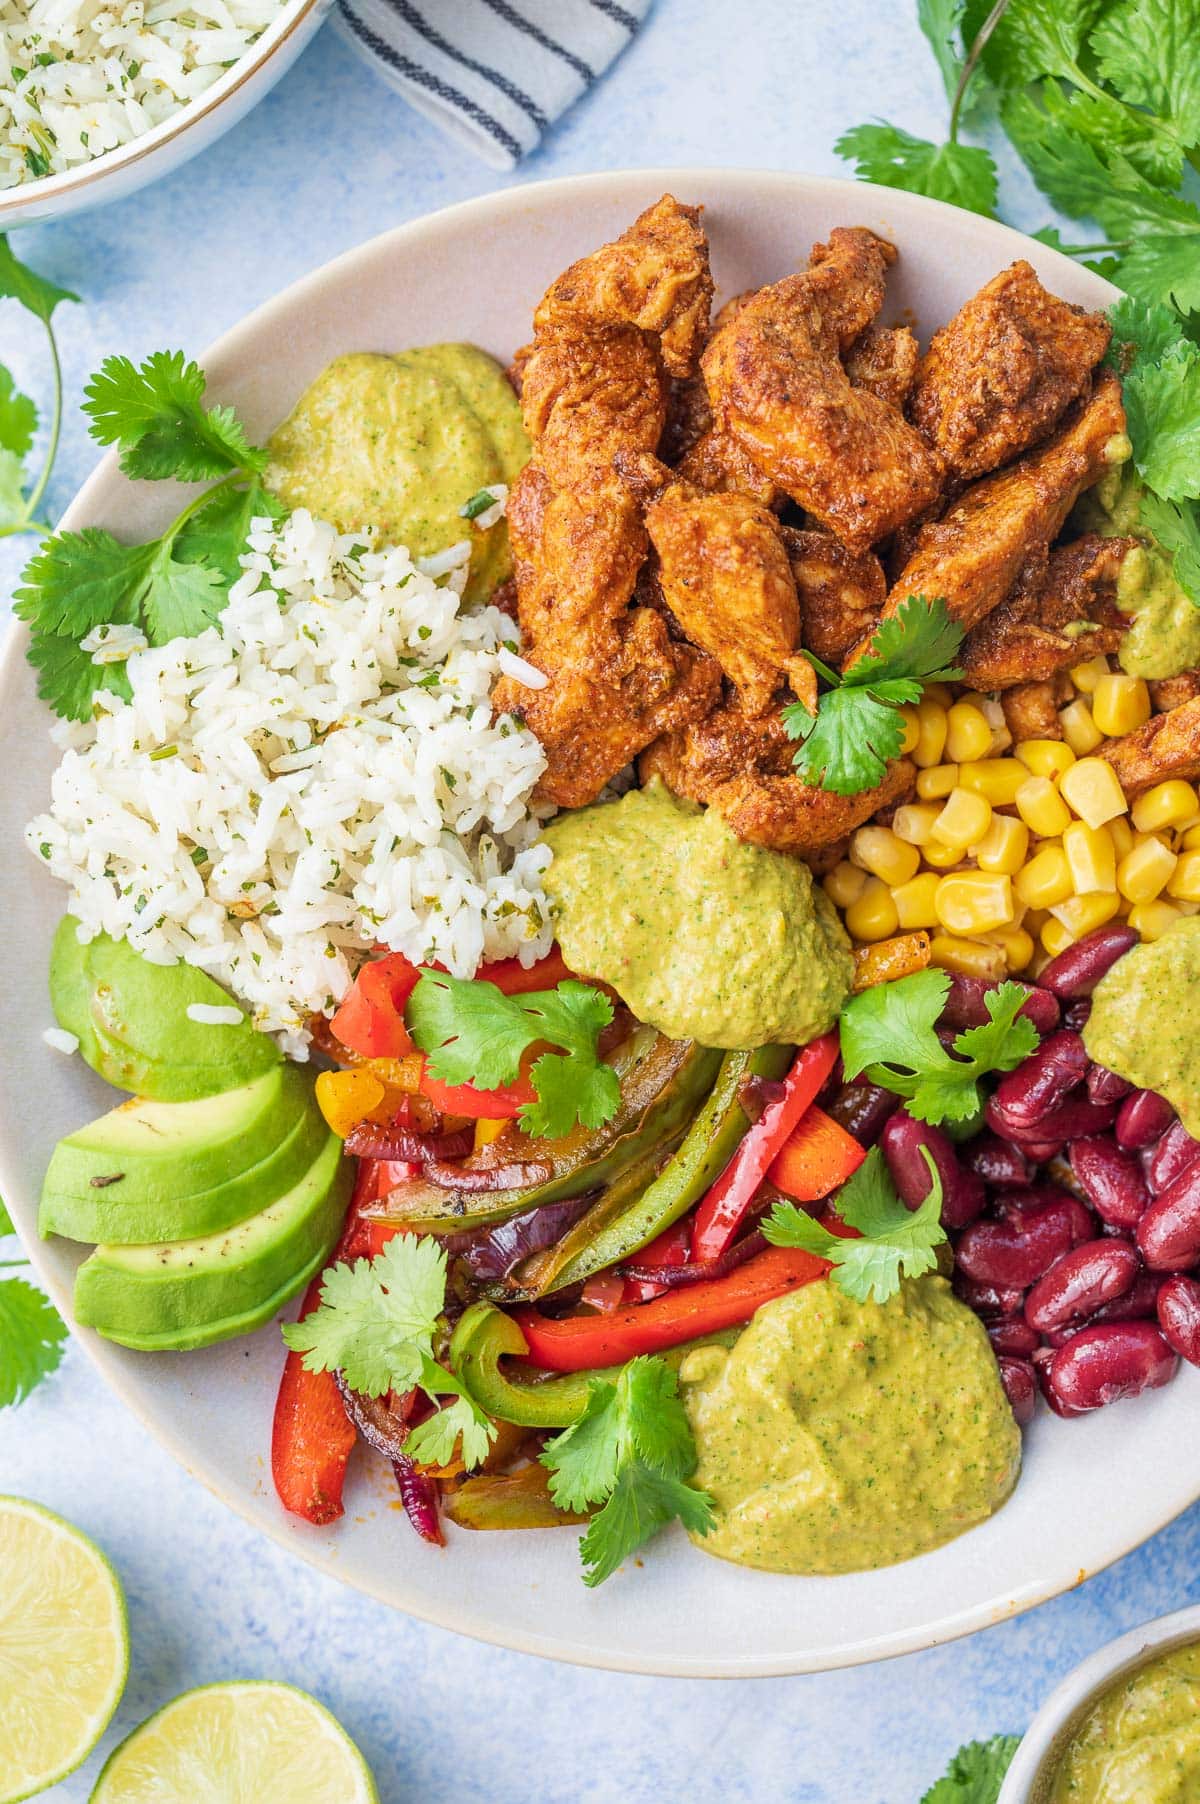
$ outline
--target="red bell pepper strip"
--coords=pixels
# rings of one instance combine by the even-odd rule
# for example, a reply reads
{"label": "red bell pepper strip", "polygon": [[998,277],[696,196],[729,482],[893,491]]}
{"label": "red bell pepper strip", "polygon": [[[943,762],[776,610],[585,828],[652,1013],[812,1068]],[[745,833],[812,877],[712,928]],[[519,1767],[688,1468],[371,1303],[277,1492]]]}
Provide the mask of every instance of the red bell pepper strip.
{"label": "red bell pepper strip", "polygon": [[[347,1465],[358,1435],[347,1415],[332,1373],[306,1371],[300,1352],[288,1351],[274,1413],[271,1459],[276,1492],[287,1510],[316,1525],[327,1525],[344,1515],[342,1496]],[[323,1274],[310,1283],[300,1315],[307,1315],[319,1305]]]}
{"label": "red bell pepper strip", "polygon": [[[681,1266],[688,1262],[692,1223],[685,1217],[667,1228],[637,1256],[638,1264],[650,1268]],[[625,1304],[645,1302],[665,1293],[668,1287],[648,1280],[625,1278],[621,1301]]]}
{"label": "red bell pepper strip", "polygon": [[856,1171],[866,1158],[866,1150],[838,1123],[814,1103],[806,1111],[776,1156],[767,1173],[767,1180],[785,1194],[802,1202],[817,1201],[830,1195]]}
{"label": "red bell pepper strip", "polygon": [[513,995],[553,989],[563,980],[575,980],[575,973],[567,966],[556,944],[548,954],[526,969],[516,958],[497,961],[482,965],[476,973],[478,979],[490,982],[506,994]]}
{"label": "red bell pepper strip", "polygon": [[527,1342],[529,1360],[545,1369],[567,1372],[621,1364],[640,1354],[651,1354],[747,1321],[761,1305],[827,1274],[828,1263],[801,1249],[772,1247],[724,1278],[676,1290],[650,1302],[599,1315],[547,1318],[531,1308],[511,1312]]}
{"label": "red bell pepper strip", "polygon": [[404,1010],[420,975],[420,969],[403,954],[393,952],[371,960],[360,968],[348,993],[330,1021],[331,1032],[345,1045],[366,1058],[401,1058],[415,1050],[404,1020]]}
{"label": "red bell pepper strip", "polygon": [[456,1085],[446,1084],[432,1076],[426,1064],[422,1074],[419,1090],[443,1114],[472,1119],[512,1119],[517,1117],[521,1108],[536,1101],[536,1094],[531,1080],[524,1076],[509,1084],[486,1090],[469,1083]]}
{"label": "red bell pepper strip", "polygon": [[694,1220],[691,1249],[693,1262],[705,1261],[718,1257],[733,1239],[778,1152],[825,1083],[838,1055],[838,1036],[833,1031],[812,1042],[798,1054],[783,1082],[783,1093],[778,1101],[768,1104],[758,1122],[749,1129],[727,1167],[700,1202]]}

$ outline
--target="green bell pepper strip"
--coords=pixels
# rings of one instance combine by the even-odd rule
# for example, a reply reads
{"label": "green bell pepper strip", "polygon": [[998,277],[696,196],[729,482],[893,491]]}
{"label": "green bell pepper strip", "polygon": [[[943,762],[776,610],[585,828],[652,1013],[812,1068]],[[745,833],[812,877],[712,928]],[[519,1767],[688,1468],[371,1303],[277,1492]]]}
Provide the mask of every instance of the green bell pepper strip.
{"label": "green bell pepper strip", "polygon": [[[507,1358],[520,1359],[527,1353],[527,1343],[516,1320],[490,1303],[475,1303],[463,1314],[455,1328],[449,1348],[450,1365],[478,1406],[493,1418],[531,1428],[563,1428],[579,1420],[585,1411],[590,1384],[594,1379],[614,1381],[622,1366],[580,1371],[536,1382],[524,1381],[503,1371],[500,1360]],[[697,1347],[715,1345],[732,1347],[741,1331],[739,1326],[673,1347],[660,1355],[676,1371],[686,1355]]]}
{"label": "green bell pepper strip", "polygon": [[[542,1295],[585,1279],[639,1252],[698,1202],[729,1162],[752,1123],[740,1095],[746,1077],[780,1078],[788,1069],[794,1056],[793,1046],[767,1045],[751,1051],[730,1051],[724,1055],[712,1091],[671,1160],[626,1209],[605,1224],[556,1273],[551,1284],[541,1288]],[[576,1227],[583,1228],[588,1216]]]}

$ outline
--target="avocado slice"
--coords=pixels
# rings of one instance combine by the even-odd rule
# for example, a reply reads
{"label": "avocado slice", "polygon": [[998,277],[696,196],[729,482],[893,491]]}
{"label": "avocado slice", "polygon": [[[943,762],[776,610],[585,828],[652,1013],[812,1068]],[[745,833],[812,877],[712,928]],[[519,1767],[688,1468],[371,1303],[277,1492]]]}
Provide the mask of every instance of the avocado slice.
{"label": "avocado slice", "polygon": [[138,1350],[192,1350],[251,1331],[269,1319],[321,1269],[338,1236],[352,1189],[353,1163],[343,1158],[341,1141],[330,1132],[322,1150],[299,1183],[264,1210],[221,1235],[156,1245],[98,1246],[76,1273],[74,1303],[76,1320],[111,1340]]}
{"label": "avocado slice", "polygon": [[129,1215],[144,1212],[146,1229],[136,1237],[142,1242],[161,1237],[155,1224],[159,1213],[178,1209],[183,1201],[231,1185],[283,1143],[311,1104],[311,1080],[294,1066],[278,1066],[239,1089],[185,1103],[169,1103],[133,1098],[58,1142],[44,1180],[39,1227],[43,1235],[63,1231],[70,1204],[83,1205],[83,1213],[102,1199]]}
{"label": "avocado slice", "polygon": [[[195,1238],[218,1233],[258,1212],[299,1180],[321,1151],[328,1131],[315,1102],[311,1079],[300,1069],[288,1065],[236,1092],[190,1104],[131,1103],[59,1144],[42,1187],[39,1232],[91,1243],[138,1244]],[[223,1104],[236,1105],[232,1132],[211,1145],[203,1140],[204,1126]],[[147,1122],[163,1136],[148,1153],[140,1142]],[[205,1176],[224,1167],[228,1155],[238,1168],[206,1185]],[[133,1130],[131,1150],[122,1145],[127,1127]],[[248,1121],[253,1092],[262,1100]]]}
{"label": "avocado slice", "polygon": [[77,936],[78,921],[66,915],[57,930],[51,954],[50,979],[51,1000],[58,1023],[79,1038],[81,1055],[99,1074],[118,1087],[161,1102],[193,1100],[239,1087],[283,1060],[274,1040],[255,1029],[247,1016],[234,1026],[193,1021],[186,1012],[194,1004],[227,1008],[234,1004],[230,994],[203,971],[184,963],[156,965],[126,942],[101,934],[82,945]]}

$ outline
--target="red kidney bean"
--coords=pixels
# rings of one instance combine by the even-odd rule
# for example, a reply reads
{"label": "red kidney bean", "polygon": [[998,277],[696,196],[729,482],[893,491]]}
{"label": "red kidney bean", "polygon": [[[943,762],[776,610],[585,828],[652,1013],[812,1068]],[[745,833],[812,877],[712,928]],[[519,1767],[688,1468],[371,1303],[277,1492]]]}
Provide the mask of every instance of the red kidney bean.
{"label": "red kidney bean", "polygon": [[1200,1261],[1200,1162],[1193,1162],[1152,1202],[1138,1224],[1137,1241],[1146,1265],[1153,1271],[1185,1271]]}
{"label": "red kidney bean", "polygon": [[1082,1413],[1169,1383],[1177,1368],[1179,1360],[1153,1322],[1127,1321],[1083,1328],[1055,1353],[1047,1372],[1047,1392],[1066,1413]]}
{"label": "red kidney bean", "polygon": [[996,1354],[1027,1358],[1035,1352],[1039,1345],[1039,1334],[1018,1316],[987,1323],[987,1333]]}
{"label": "red kidney bean", "polygon": [[962,1146],[960,1153],[963,1163],[990,1187],[1001,1188],[1027,1185],[1033,1173],[1033,1164],[1022,1150],[989,1131],[982,1131]]}
{"label": "red kidney bean", "polygon": [[997,1359],[1003,1386],[1018,1426],[1024,1428],[1033,1420],[1038,1386],[1034,1367],[1027,1359],[1002,1355]]}
{"label": "red kidney bean", "polygon": [[891,1115],[882,1132],[881,1146],[898,1193],[908,1208],[916,1209],[928,1194],[931,1186],[930,1172],[921,1148],[927,1149],[942,1184],[943,1197],[941,1219],[944,1225],[957,1231],[981,1215],[986,1198],[981,1178],[961,1166],[954,1145],[941,1129],[913,1119],[903,1107]]}
{"label": "red kidney bean", "polygon": [[1090,999],[1081,999],[1067,1005],[1063,1012],[1063,1026],[1077,1032],[1082,1032],[1090,1017],[1092,1006]]}
{"label": "red kidney bean", "polygon": [[1046,1208],[1053,1209],[1068,1228],[1072,1247],[1098,1239],[1098,1225],[1091,1211],[1076,1197],[1051,1183],[1044,1182],[1025,1189],[1002,1192],[996,1199],[996,1208],[1001,1219],[1021,1219]]}
{"label": "red kidney bean", "polygon": [[1092,1317],[1092,1323],[1141,1319],[1153,1316],[1156,1312],[1158,1292],[1164,1281],[1160,1274],[1147,1272],[1143,1268],[1129,1293],[1097,1309]]}
{"label": "red kidney bean", "polygon": [[1044,1347],[1052,1353],[1068,1343],[1080,1330],[1082,1324],[1075,1322],[1067,1326],[1047,1331],[1043,1337]]}
{"label": "red kidney bean", "polygon": [[1160,1139],[1175,1119],[1175,1112],[1165,1098],[1150,1090],[1136,1090],[1121,1105],[1117,1115],[1114,1130],[1117,1143],[1124,1149],[1134,1151],[1151,1145]]}
{"label": "red kidney bean", "polygon": [[1003,1137],[1011,1140],[1039,1162],[1053,1156],[1065,1142],[1102,1133],[1113,1125],[1118,1105],[1091,1103],[1082,1096],[1068,1098],[1031,1125],[1015,1124],[997,1108],[995,1095],[985,1111],[988,1124]]}
{"label": "red kidney bean", "polygon": [[1135,1249],[1121,1242],[1096,1240],[1076,1246],[1064,1253],[1032,1287],[1025,1302],[1025,1322],[1043,1334],[1089,1318],[1096,1309],[1130,1292],[1142,1267]]}
{"label": "red kidney bean", "polygon": [[[990,1019],[985,998],[997,986],[989,981],[961,974],[953,974],[941,1018],[942,1023],[956,1030],[987,1024]],[[1057,1000],[1039,985],[1026,984],[1012,979],[1026,990],[1026,997],[1017,1013],[1031,1020],[1040,1035],[1052,1032],[1059,1022],[1060,1012]]]}
{"label": "red kidney bean", "polygon": [[1071,1167],[1087,1198],[1104,1222],[1122,1228],[1134,1228],[1150,1202],[1149,1193],[1137,1158],[1106,1138],[1090,1137],[1071,1141],[1069,1149]]}
{"label": "red kidney bean", "polygon": [[1087,1093],[1090,1100],[1096,1103],[1119,1102],[1133,1091],[1134,1085],[1128,1080],[1100,1065],[1093,1063],[1088,1072],[1086,1080]]}
{"label": "red kidney bean", "polygon": [[1157,1315],[1160,1328],[1169,1346],[1192,1365],[1200,1365],[1200,1284],[1194,1278],[1178,1274],[1166,1279],[1159,1288],[1157,1300]]}
{"label": "red kidney bean", "polygon": [[1161,1138],[1148,1152],[1146,1163],[1146,1180],[1152,1195],[1159,1195],[1200,1156],[1200,1143],[1191,1137],[1181,1122],[1177,1120],[1166,1131]]}
{"label": "red kidney bean", "polygon": [[994,1286],[1023,1288],[1035,1282],[1072,1243],[1072,1224],[1067,1210],[1057,1203],[1024,1212],[1010,1214],[999,1220],[978,1220],[966,1229],[956,1245],[956,1261],[969,1278]]}
{"label": "red kidney bean", "polygon": [[895,1093],[881,1086],[861,1081],[841,1085],[836,1095],[825,1105],[826,1111],[862,1146],[870,1148],[877,1142],[887,1120],[899,1106],[900,1100]]}
{"label": "red kidney bean", "polygon": [[1038,977],[1039,984],[1060,999],[1072,1001],[1090,996],[1099,981],[1126,951],[1138,943],[1138,934],[1126,925],[1100,928],[1072,945],[1043,968]]}
{"label": "red kidney bean", "polygon": [[1023,1308],[1025,1288],[994,1285],[973,1280],[963,1271],[956,1268],[953,1279],[953,1287],[956,1295],[985,1320],[1018,1318]]}
{"label": "red kidney bean", "polygon": [[1012,1127],[1028,1130],[1040,1124],[1085,1077],[1090,1062],[1079,1034],[1063,1029],[1052,1034],[1020,1065],[1001,1079],[989,1106],[989,1121],[993,1108],[1001,1121],[990,1123],[1007,1136]]}

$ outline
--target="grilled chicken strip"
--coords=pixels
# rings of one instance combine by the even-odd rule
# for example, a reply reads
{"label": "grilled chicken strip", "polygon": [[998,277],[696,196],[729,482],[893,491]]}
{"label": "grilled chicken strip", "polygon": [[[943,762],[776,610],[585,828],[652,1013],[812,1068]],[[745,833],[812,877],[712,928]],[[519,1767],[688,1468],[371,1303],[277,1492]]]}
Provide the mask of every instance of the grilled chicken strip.
{"label": "grilled chicken strip", "polygon": [[1046,437],[1071,403],[1088,391],[1092,372],[1108,348],[1111,328],[1102,314],[1089,313],[1048,293],[1027,261],[1018,261],[994,277],[935,335],[919,367],[909,406],[910,417],[943,460],[956,487],[988,474]]}
{"label": "grilled chicken strip", "polygon": [[1046,567],[1027,581],[1019,581],[1013,593],[967,634],[956,660],[974,689],[990,691],[1049,679],[1059,670],[1116,650],[1130,623],[1116,603],[1117,582],[1124,559],[1138,544],[1138,540],[1089,534],[1050,553]]}
{"label": "grilled chicken strip", "polygon": [[[1053,437],[1034,452],[968,488],[940,519],[920,527],[912,553],[890,591],[883,614],[892,615],[910,594],[946,598],[950,614],[970,631],[1009,595],[1021,576],[1046,564],[1049,544],[1056,538],[1079,494],[1099,480],[1111,466],[1111,458],[1128,454],[1120,382],[1111,371],[1100,373],[1091,394],[1072,410]],[[867,649],[869,634],[851,651],[850,658]]]}
{"label": "grilled chicken strip", "polygon": [[894,247],[864,228],[838,228],[813,249],[809,269],[758,291],[710,342],[701,361],[717,430],[729,433],[762,473],[838,536],[847,547],[858,552],[931,508],[940,491],[942,465],[900,413],[866,388],[854,388],[841,360],[880,311],[886,272],[897,256]]}
{"label": "grilled chicken strip", "polygon": [[1035,739],[1063,739],[1063,733],[1059,717],[1054,683],[1050,680],[1021,683],[1005,689],[1000,698],[1006,724],[1016,744]]}
{"label": "grilled chicken strip", "polygon": [[843,362],[852,386],[868,391],[893,409],[903,410],[913,387],[920,356],[918,341],[910,328],[869,325],[849,349]]}
{"label": "grilled chicken strip", "polygon": [[851,553],[830,533],[782,528],[800,601],[803,645],[828,665],[839,666],[844,655],[863,635],[872,633],[885,601],[887,585],[882,565],[872,553]]}
{"label": "grilled chicken strip", "polygon": [[1121,738],[1108,740],[1097,751],[1112,764],[1126,796],[1131,798],[1165,780],[1177,778],[1192,781],[1200,777],[1200,695],[1156,716]]}

